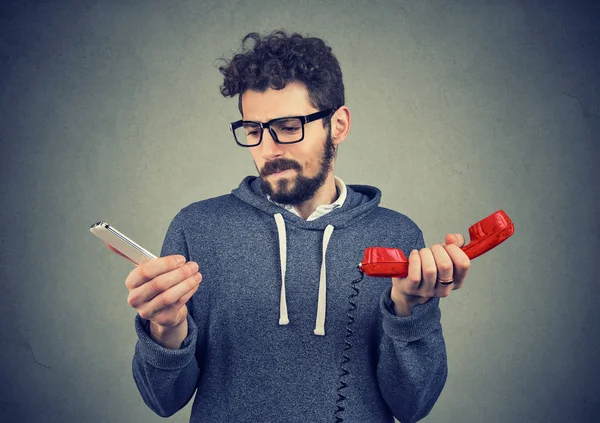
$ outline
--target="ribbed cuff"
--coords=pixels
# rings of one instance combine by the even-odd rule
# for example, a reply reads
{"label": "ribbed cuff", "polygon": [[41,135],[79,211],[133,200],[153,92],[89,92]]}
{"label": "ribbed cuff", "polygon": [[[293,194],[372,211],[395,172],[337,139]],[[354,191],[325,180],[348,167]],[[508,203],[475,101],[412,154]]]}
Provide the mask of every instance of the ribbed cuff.
{"label": "ribbed cuff", "polygon": [[135,347],[136,351],[144,361],[157,368],[167,370],[172,370],[184,368],[194,359],[197,339],[197,327],[194,321],[189,314],[187,315],[188,335],[184,340],[180,349],[168,349],[159,344],[150,337],[149,321],[142,318],[136,313],[135,320],[135,329],[138,336],[138,340]]}
{"label": "ribbed cuff", "polygon": [[405,317],[395,315],[393,311],[393,303],[391,297],[391,285],[382,293],[380,303],[380,309],[383,315],[383,328],[385,333],[396,341],[409,343],[422,338],[432,332],[441,328],[441,312],[439,306],[439,298],[435,297],[430,299],[427,303],[421,304],[416,304],[411,310],[411,314]]}

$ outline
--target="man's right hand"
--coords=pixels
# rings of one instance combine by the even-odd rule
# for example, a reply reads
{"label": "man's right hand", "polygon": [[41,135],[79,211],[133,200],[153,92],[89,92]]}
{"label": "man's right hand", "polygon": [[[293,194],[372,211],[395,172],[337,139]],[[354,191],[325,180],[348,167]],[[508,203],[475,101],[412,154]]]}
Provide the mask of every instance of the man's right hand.
{"label": "man's right hand", "polygon": [[129,290],[128,302],[130,306],[136,309],[140,317],[150,321],[150,332],[153,339],[167,348],[178,349],[188,333],[187,316],[188,312],[186,303],[197,290],[203,276],[198,271],[198,265],[194,262],[185,262],[185,256],[175,255],[161,257],[139,265],[107,243],[105,243],[109,250],[124,257],[137,266],[126,278],[125,284]]}
{"label": "man's right hand", "polygon": [[181,325],[187,318],[187,311],[186,303],[198,289],[199,284],[202,280],[202,276],[198,271],[198,264],[192,261],[185,263],[185,256],[173,255],[155,259],[138,266],[130,272],[126,279],[125,284],[129,290],[128,302],[131,307],[135,308],[140,316],[163,328],[172,328]]}

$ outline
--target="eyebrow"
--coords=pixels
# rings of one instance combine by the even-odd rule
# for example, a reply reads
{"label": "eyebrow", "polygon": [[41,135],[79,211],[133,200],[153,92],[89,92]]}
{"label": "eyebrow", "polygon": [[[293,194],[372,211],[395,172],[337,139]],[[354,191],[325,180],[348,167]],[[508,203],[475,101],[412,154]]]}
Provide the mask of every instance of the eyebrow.
{"label": "eyebrow", "polygon": [[259,122],[264,123],[269,122],[273,120],[280,119],[306,116],[317,112],[310,112],[306,114],[299,113],[293,114],[288,114],[278,117],[267,119],[269,120],[262,121],[254,119],[249,119],[243,118],[240,120],[244,121]]}

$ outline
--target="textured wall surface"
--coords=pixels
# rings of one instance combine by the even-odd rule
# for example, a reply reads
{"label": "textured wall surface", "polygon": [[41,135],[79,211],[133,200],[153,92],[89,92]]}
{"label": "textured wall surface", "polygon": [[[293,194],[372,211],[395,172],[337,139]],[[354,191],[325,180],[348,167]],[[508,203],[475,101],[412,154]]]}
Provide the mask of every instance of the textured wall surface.
{"label": "textured wall surface", "polygon": [[[109,252],[87,229],[99,219],[109,222],[157,254],[172,216],[191,202],[231,192],[244,176],[256,173],[250,154],[235,145],[227,124],[238,119],[237,100],[221,98],[217,58],[233,54],[245,33],[283,28],[325,38],[341,62],[353,121],[350,136],[340,148],[335,172],[348,184],[372,184],[383,190],[383,205],[409,215],[423,230],[428,245],[442,241],[447,232],[467,233],[467,226],[501,208],[515,221],[516,234],[493,252],[474,261],[464,288],[442,301],[443,322],[449,354],[448,384],[426,422],[598,422],[600,326],[599,297],[600,210],[598,162],[600,158],[600,9],[597,2],[541,1],[370,1],[322,2],[313,0],[201,1],[71,1],[3,1],[0,10],[0,137],[1,219],[0,420],[4,422],[163,422],[143,404],[131,375],[131,359],[136,339],[124,281],[132,266]],[[169,420],[187,422],[190,404]]]}

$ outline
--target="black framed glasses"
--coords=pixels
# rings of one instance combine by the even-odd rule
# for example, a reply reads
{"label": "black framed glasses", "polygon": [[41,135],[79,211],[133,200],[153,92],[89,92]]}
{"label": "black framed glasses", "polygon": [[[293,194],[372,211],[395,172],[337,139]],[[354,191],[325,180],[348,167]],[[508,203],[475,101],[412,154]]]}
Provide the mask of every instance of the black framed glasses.
{"label": "black framed glasses", "polygon": [[290,116],[273,119],[265,123],[254,121],[239,120],[230,124],[230,128],[233,133],[236,143],[243,147],[253,147],[259,145],[262,141],[264,129],[268,129],[273,139],[280,144],[291,144],[301,142],[304,138],[304,125],[313,121],[326,117],[338,108],[331,108],[304,116]]}

